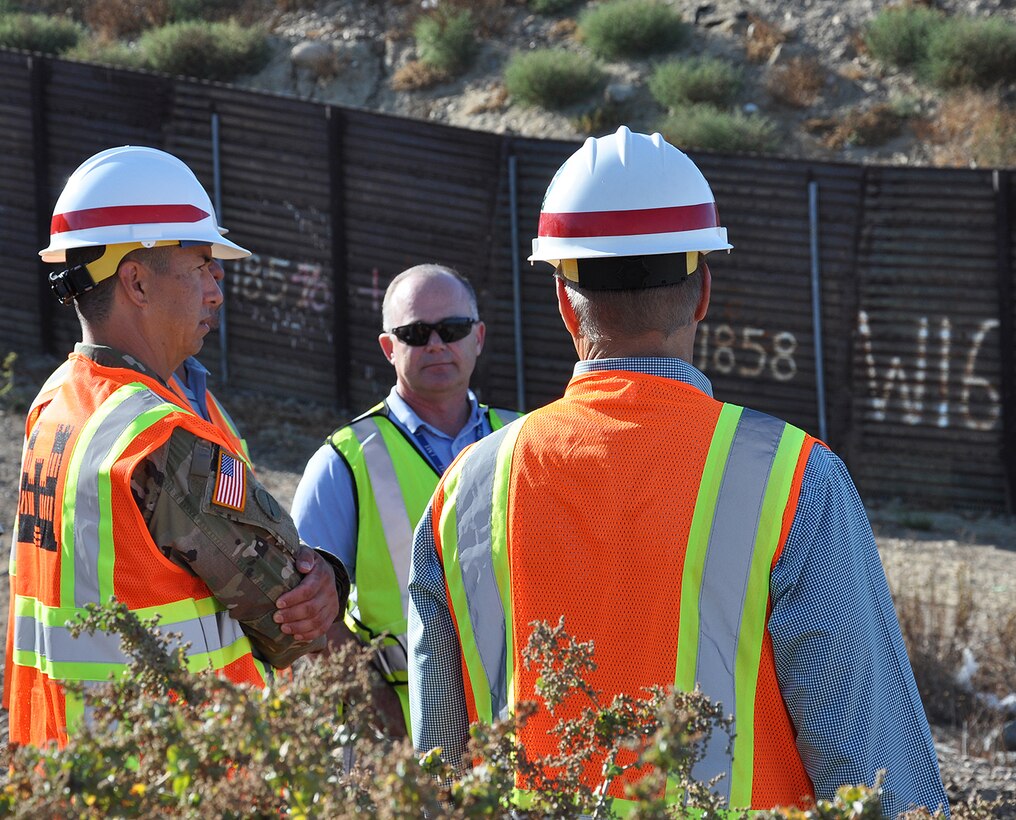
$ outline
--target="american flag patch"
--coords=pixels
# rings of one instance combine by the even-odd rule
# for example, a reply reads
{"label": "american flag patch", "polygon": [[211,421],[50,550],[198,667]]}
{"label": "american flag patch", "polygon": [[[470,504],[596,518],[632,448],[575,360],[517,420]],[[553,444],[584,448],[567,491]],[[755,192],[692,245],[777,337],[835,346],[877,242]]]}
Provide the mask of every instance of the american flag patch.
{"label": "american flag patch", "polygon": [[245,466],[241,461],[224,450],[220,449],[215,488],[212,498],[214,504],[242,512],[245,505]]}

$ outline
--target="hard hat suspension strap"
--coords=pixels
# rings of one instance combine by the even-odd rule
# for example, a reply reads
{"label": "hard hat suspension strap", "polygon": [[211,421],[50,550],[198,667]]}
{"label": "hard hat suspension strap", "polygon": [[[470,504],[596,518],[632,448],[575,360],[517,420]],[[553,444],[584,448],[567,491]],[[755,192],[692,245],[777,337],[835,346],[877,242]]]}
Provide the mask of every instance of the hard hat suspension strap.
{"label": "hard hat suspension strap", "polygon": [[59,272],[53,272],[49,274],[49,282],[52,290],[61,303],[68,305],[72,303],[75,298],[96,287],[97,283],[92,279],[86,265],[82,264]]}

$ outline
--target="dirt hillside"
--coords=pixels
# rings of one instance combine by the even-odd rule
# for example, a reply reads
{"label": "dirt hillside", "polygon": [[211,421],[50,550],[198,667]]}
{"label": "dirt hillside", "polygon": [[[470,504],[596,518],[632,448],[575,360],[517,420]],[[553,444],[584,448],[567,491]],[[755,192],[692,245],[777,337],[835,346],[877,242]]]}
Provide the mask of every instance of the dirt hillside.
{"label": "dirt hillside", "polygon": [[[603,95],[556,113],[522,105],[506,94],[502,71],[512,54],[549,47],[589,53],[575,25],[588,2],[575,2],[562,13],[537,15],[521,0],[444,1],[474,10],[480,46],[471,67],[459,77],[419,90],[398,90],[393,78],[418,56],[413,33],[414,20],[437,4],[431,0],[325,0],[289,4],[290,11],[274,11],[264,22],[272,34],[274,58],[260,74],[240,80],[241,85],[480,130],[542,138],[577,139],[614,130],[622,121],[634,130],[655,131],[666,112],[650,95],[647,82],[656,64],[673,57],[714,56],[741,67],[744,79],[735,107],[771,118],[778,124],[781,155],[816,159],[913,165],[968,166],[987,154],[974,144],[978,138],[971,123],[986,117],[1000,117],[999,123],[1016,119],[1016,89],[1010,86],[987,93],[944,93],[872,58],[864,43],[864,27],[887,3],[870,0],[662,0],[692,26],[691,42],[676,52],[602,64],[609,78]],[[1009,0],[914,0],[952,15],[1016,20],[1016,6]],[[1016,146],[992,150],[994,164],[1016,165]]]}

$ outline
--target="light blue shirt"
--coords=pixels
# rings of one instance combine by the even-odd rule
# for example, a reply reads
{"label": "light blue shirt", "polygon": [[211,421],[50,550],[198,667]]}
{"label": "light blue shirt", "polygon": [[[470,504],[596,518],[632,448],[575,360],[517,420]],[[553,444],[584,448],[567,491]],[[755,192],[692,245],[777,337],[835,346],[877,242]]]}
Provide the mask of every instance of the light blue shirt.
{"label": "light blue shirt", "polygon": [[181,379],[175,371],[171,377],[173,382],[181,388],[191,407],[195,412],[207,421],[210,420],[206,397],[207,389],[207,379],[210,373],[195,357],[191,356],[184,361],[182,366],[184,371],[185,379]]}
{"label": "light blue shirt", "polygon": [[[351,581],[355,584],[355,575],[358,529],[355,489],[350,469],[331,444],[326,442],[311,457],[297,486],[292,507],[292,515],[302,540],[310,545],[319,547],[338,557],[347,568]],[[435,481],[461,450],[491,432],[489,421],[481,411],[475,395],[469,390],[467,397],[470,407],[468,420],[456,436],[452,437],[423,421],[393,387],[386,400],[390,411],[390,419],[407,434],[420,456],[435,469]],[[421,439],[427,443],[436,458],[430,458],[421,444]]]}
{"label": "light blue shirt", "polygon": [[[770,576],[771,616],[768,622],[780,690],[798,735],[796,745],[819,798],[831,798],[841,784],[872,784],[879,769],[888,770],[883,786],[883,811],[891,818],[914,803],[932,809],[948,806],[935,751],[871,528],[861,501],[843,462],[820,444],[809,453],[796,513],[783,551]],[[449,611],[443,569],[436,553],[429,508],[415,534],[409,589],[409,689],[413,740],[419,752],[441,745],[446,760],[458,763],[464,752],[468,728],[458,636]],[[708,379],[690,364],[676,359],[633,358],[578,362],[574,375],[597,370],[633,371],[679,380],[712,395]]]}

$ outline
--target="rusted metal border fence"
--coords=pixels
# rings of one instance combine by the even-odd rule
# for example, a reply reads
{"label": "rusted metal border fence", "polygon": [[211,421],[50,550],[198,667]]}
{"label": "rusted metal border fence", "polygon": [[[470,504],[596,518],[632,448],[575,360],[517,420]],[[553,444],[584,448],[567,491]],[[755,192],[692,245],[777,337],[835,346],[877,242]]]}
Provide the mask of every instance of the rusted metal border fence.
{"label": "rusted metal border fence", "polygon": [[[375,342],[384,287],[400,269],[426,260],[449,263],[472,277],[488,329],[488,342],[473,384],[485,400],[513,405],[521,387],[530,410],[561,394],[575,357],[557,313],[547,268],[525,262],[546,184],[576,144],[482,133],[216,85],[0,50],[0,285],[0,349],[63,353],[78,337],[73,312],[53,303],[35,252],[45,242],[49,213],[68,174],[84,157],[111,145],[131,143],[163,147],[184,159],[221,204],[220,221],[257,254],[228,267],[226,358],[230,386],[325,403],[353,412],[375,402],[390,386],[391,373]],[[712,379],[716,396],[780,415],[816,434],[824,415],[829,443],[845,458],[864,494],[901,497],[930,506],[1012,510],[1016,483],[1013,194],[1009,171],[888,168],[697,153],[692,154],[710,181],[736,251],[710,258],[715,280],[711,310],[698,335],[694,362]],[[203,359],[215,375],[224,376],[213,338]],[[817,274],[819,313],[813,314],[813,285]]]}

